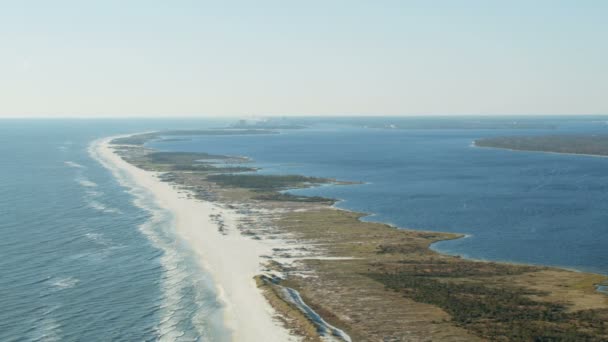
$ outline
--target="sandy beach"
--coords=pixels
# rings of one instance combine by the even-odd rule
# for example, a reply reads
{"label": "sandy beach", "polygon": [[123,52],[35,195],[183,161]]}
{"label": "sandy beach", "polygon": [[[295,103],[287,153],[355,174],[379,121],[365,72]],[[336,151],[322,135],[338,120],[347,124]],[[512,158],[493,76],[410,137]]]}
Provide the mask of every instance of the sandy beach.
{"label": "sandy beach", "polygon": [[273,246],[269,242],[251,239],[241,235],[236,229],[229,229],[225,235],[219,231],[217,223],[209,215],[221,214],[228,227],[235,222],[236,213],[210,202],[188,198],[184,191],[175,189],[170,183],[160,181],[157,173],[145,171],[134,166],[125,161],[112,150],[108,143],[116,137],[110,137],[95,142],[92,146],[101,161],[107,168],[117,170],[129,176],[135,185],[150,191],[159,207],[170,211],[174,216],[174,228],[177,233],[191,248],[197,255],[201,267],[211,275],[217,287],[217,292],[225,306],[225,324],[232,332],[232,341],[284,341],[297,340],[275,317],[275,312],[256,285],[254,276],[261,273],[260,259],[261,255],[271,255]]}

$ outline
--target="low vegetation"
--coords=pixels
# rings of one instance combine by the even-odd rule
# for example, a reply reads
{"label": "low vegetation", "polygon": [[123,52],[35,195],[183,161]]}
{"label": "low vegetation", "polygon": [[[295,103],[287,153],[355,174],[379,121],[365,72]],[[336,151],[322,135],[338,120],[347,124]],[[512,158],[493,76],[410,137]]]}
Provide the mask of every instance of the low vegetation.
{"label": "low vegetation", "polygon": [[[394,290],[415,301],[435,305],[445,310],[456,323],[481,336],[494,341],[500,340],[509,341],[606,341],[608,337],[607,322],[608,310],[588,310],[572,313],[566,312],[566,306],[562,304],[529,299],[531,295],[542,296],[546,293],[519,287],[491,284],[486,285],[481,282],[465,282],[461,280],[462,275],[455,273],[448,275],[446,273],[422,275],[406,271],[402,272],[397,271],[392,273],[372,273],[367,276],[382,283],[388,288]],[[446,276],[455,277],[454,281],[446,280]]]}
{"label": "low vegetation", "polygon": [[218,161],[232,159],[231,157],[222,155],[214,155],[205,153],[197,152],[153,152],[146,155],[150,162],[154,163],[165,164],[188,165],[203,161],[218,160]]}
{"label": "low vegetation", "polygon": [[260,194],[254,196],[253,199],[259,200],[274,201],[280,201],[303,202],[311,202],[332,204],[336,202],[334,199],[318,196],[300,196],[287,193],[275,192],[268,192]]}
{"label": "low vegetation", "polygon": [[[221,186],[270,191],[271,190],[280,190],[292,188],[299,188],[317,184],[327,183],[331,181],[323,178],[309,177],[297,175],[274,175],[244,174],[238,175],[232,174],[221,174],[208,176],[207,179]],[[275,195],[275,199],[282,197],[279,195]]]}
{"label": "low vegetation", "polygon": [[[305,269],[315,269],[317,278],[290,278],[290,285],[311,299],[322,298],[319,306],[343,319],[333,323],[344,327],[349,332],[358,332],[365,327],[364,336],[380,340],[389,336],[395,340],[411,338],[414,330],[419,339],[439,328],[448,332],[450,325],[463,329],[452,331],[449,336],[431,335],[432,340],[472,340],[465,332],[490,341],[607,341],[608,307],[606,297],[595,292],[593,285],[606,277],[566,271],[545,267],[475,261],[439,254],[427,249],[431,242],[456,237],[449,234],[394,229],[382,224],[359,221],[359,214],[335,210],[314,210],[287,214],[280,223],[283,228],[314,244],[322,243],[333,257],[353,257],[351,260],[318,260],[305,262]],[[366,278],[383,285],[389,292],[381,295]],[[386,313],[392,322],[401,322],[403,327],[382,325],[379,320],[386,319]],[[331,301],[324,295],[329,287],[338,300]],[[447,316],[422,305],[440,308]],[[403,301],[396,300],[393,295],[401,296]],[[364,301],[360,306],[356,300]],[[409,315],[413,311],[419,315]]]}
{"label": "low vegetation", "polygon": [[134,145],[139,146],[143,145],[147,142],[158,137],[159,136],[155,133],[147,133],[143,134],[139,134],[126,137],[118,138],[112,140],[111,143],[117,145]]}
{"label": "low vegetation", "polygon": [[548,136],[526,136],[496,137],[479,139],[475,141],[475,146],[501,148],[528,151],[536,151],[562,153],[600,155],[604,156],[608,155],[608,135],[592,135],[588,136],[574,135],[550,135]]}

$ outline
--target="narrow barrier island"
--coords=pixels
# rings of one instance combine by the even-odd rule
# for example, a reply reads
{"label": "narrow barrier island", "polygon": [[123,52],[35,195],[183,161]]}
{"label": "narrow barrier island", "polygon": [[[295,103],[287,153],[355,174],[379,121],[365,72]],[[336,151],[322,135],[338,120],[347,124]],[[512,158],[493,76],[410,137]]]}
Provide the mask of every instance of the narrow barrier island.
{"label": "narrow barrier island", "polygon": [[478,139],[474,142],[475,146],[482,147],[488,147],[508,149],[524,151],[532,151],[589,155],[608,156],[608,135],[546,135],[542,136],[519,136],[497,137]]}
{"label": "narrow barrier island", "polygon": [[[277,313],[278,317],[292,332],[307,341],[344,340],[343,332],[354,341],[608,341],[608,296],[595,290],[608,279],[603,275],[565,270],[559,268],[476,261],[440,254],[428,248],[432,243],[443,240],[461,238],[458,234],[399,229],[384,224],[360,221],[363,214],[333,208],[334,199],[291,195],[283,190],[329,183],[348,186],[349,182],[298,175],[263,175],[255,173],[248,158],[200,153],[160,152],[146,148],[145,143],[155,139],[210,134],[275,134],[271,131],[251,130],[213,130],[209,131],[175,131],[135,135],[113,141],[114,150],[126,161],[144,170],[160,172],[162,179],[189,193],[193,200],[211,201],[242,214],[237,227],[239,233],[254,239],[284,239],[286,244],[260,260],[264,270],[255,279],[258,286]],[[510,140],[503,138],[478,140],[476,145],[521,149],[554,145],[556,140]],[[319,317],[330,328],[319,329]],[[327,331],[341,332],[328,335]]]}

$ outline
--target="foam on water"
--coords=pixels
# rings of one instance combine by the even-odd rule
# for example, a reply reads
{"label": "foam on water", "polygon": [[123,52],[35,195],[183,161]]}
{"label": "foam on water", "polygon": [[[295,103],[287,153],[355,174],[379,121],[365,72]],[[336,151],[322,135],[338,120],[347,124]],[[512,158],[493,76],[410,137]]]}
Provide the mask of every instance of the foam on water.
{"label": "foam on water", "polygon": [[[0,155],[11,157],[1,159],[0,178],[0,255],[0,341],[91,341],[226,340],[221,333],[222,314],[216,303],[213,289],[184,249],[174,243],[177,239],[171,233],[170,217],[153,218],[151,212],[133,205],[133,195],[120,186],[116,178],[89,155],[87,149],[93,139],[125,130],[123,122],[91,127],[90,123],[29,121],[4,122],[0,127]],[[141,203],[154,211],[154,205]],[[158,237],[156,245],[150,235]]]}
{"label": "foam on water", "polygon": [[86,232],[85,237],[94,242],[103,246],[111,246],[112,242],[105,238],[103,234],[99,233],[87,233]]}
{"label": "foam on water", "polygon": [[[149,200],[154,197],[142,189],[132,188],[131,192],[135,197],[135,205],[150,212],[151,216],[150,220],[143,224],[139,228],[157,248],[164,251],[160,259],[165,273],[162,279],[161,285],[164,294],[163,303],[161,307],[162,318],[158,328],[159,339],[165,341],[185,340],[196,340],[200,337],[208,336],[206,317],[203,313],[206,309],[215,309],[205,307],[205,302],[209,302],[209,294],[204,294],[203,291],[209,291],[195,274],[199,271],[193,268],[192,262],[184,251],[185,246],[179,242],[174,233],[170,230],[173,225],[171,214],[161,209]],[[189,322],[195,331],[183,331],[184,322]],[[192,293],[195,299],[194,301],[184,299],[188,293]]]}
{"label": "foam on water", "polygon": [[98,184],[95,183],[85,178],[78,178],[77,181],[79,184],[85,187],[98,187]]}
{"label": "foam on water", "polygon": [[54,342],[61,341],[60,332],[61,334],[61,327],[59,323],[54,319],[49,317],[45,317],[39,321],[36,325],[34,336],[32,336],[32,341],[49,342]]}
{"label": "foam on water", "polygon": [[88,150],[91,156],[112,172],[117,181],[133,196],[133,204],[149,214],[149,219],[138,227],[154,247],[162,251],[160,262],[164,273],[161,279],[161,286],[163,294],[162,302],[159,308],[161,318],[156,330],[159,341],[190,341],[207,340],[222,341],[230,339],[230,334],[223,326],[222,320],[223,314],[211,279],[201,272],[200,266],[194,260],[193,254],[179,238],[173,229],[174,224],[172,214],[161,208],[155,201],[154,195],[147,190],[138,186],[129,174],[108,163],[101,157],[96,149],[98,142],[94,142]]}
{"label": "foam on water", "polygon": [[102,212],[106,213],[110,213],[114,214],[121,213],[119,209],[106,206],[106,205],[96,200],[89,200],[87,203],[89,207]]}
{"label": "foam on water", "polygon": [[87,206],[98,211],[105,213],[114,214],[118,214],[122,213],[120,209],[113,207],[103,203],[99,198],[104,193],[96,189],[98,188],[98,184],[92,181],[87,178],[82,174],[85,167],[81,165],[79,167],[75,167],[78,169],[78,175],[75,179],[77,183],[81,185],[85,189],[86,199]]}
{"label": "foam on water", "polygon": [[86,167],[82,165],[72,161],[65,161],[64,164],[70,167],[77,168],[84,168]]}
{"label": "foam on water", "polygon": [[54,279],[51,281],[51,285],[56,288],[61,290],[66,289],[72,288],[78,284],[80,280],[74,277],[67,277],[63,278]]}

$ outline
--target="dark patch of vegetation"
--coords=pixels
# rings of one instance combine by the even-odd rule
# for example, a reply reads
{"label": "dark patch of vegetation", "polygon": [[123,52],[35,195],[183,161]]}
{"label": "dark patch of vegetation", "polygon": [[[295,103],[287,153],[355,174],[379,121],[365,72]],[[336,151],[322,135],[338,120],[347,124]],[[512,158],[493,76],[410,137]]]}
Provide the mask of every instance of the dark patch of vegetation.
{"label": "dark patch of vegetation", "polygon": [[214,155],[206,153],[194,152],[155,152],[145,155],[150,162],[162,164],[190,165],[191,165],[199,161],[208,160],[226,160],[232,158],[228,156],[218,155]]}
{"label": "dark patch of vegetation", "polygon": [[[538,270],[538,268],[522,265],[513,265],[490,262],[478,262],[466,260],[460,260],[456,262],[439,259],[423,260],[414,260],[406,259],[397,261],[395,264],[383,269],[385,271],[397,272],[402,275],[415,276],[446,277],[458,277],[491,276],[517,275]],[[391,248],[393,245],[379,245],[379,253],[387,253],[386,250]],[[402,248],[390,252],[402,252]]]}
{"label": "dark patch of vegetation", "polygon": [[201,172],[224,173],[231,173],[246,172],[255,171],[256,168],[231,166],[227,167],[218,167],[208,164],[204,164],[182,165],[172,165],[171,168],[172,171],[184,171]]}
{"label": "dark patch of vegetation", "polygon": [[608,310],[588,310],[569,313],[563,305],[530,299],[529,295],[542,296],[542,292],[511,286],[495,286],[478,282],[467,282],[427,276],[413,275],[411,271],[404,272],[370,273],[366,275],[382,283],[389,289],[401,292],[406,297],[418,302],[426,303],[438,306],[450,314],[455,323],[483,337],[496,341],[606,341],[608,332],[605,321],[608,316]]}
{"label": "dark patch of vegetation", "polygon": [[150,140],[154,139],[157,137],[157,133],[146,133],[144,134],[139,134],[126,137],[118,138],[114,139],[110,142],[111,144],[122,145],[143,145]]}
{"label": "dark patch of vegetation", "polygon": [[175,182],[177,179],[177,177],[175,173],[168,172],[159,176],[159,178],[161,181],[168,182]]}
{"label": "dark patch of vegetation", "polygon": [[419,247],[414,245],[408,244],[383,244],[378,246],[377,254],[407,254],[412,253],[419,252]]}
{"label": "dark patch of vegetation", "polygon": [[269,193],[264,193],[253,197],[253,199],[261,200],[274,201],[282,201],[301,202],[305,202],[324,203],[331,204],[336,203],[334,199],[318,196],[299,196],[287,193],[273,192]]}
{"label": "dark patch of vegetation", "polygon": [[238,173],[243,172],[256,171],[257,169],[253,167],[241,166],[231,164],[238,164],[250,161],[245,158],[194,152],[153,152],[151,153],[144,153],[140,156],[136,157],[132,160],[138,167],[148,170],[163,171],[163,172],[174,171],[200,172],[209,173]]}
{"label": "dark patch of vegetation", "polygon": [[502,148],[517,150],[550,152],[579,154],[602,155],[608,155],[608,135],[592,135],[588,136],[574,135],[550,135],[546,136],[526,136],[496,137],[479,139],[475,141],[476,146]]}
{"label": "dark patch of vegetation", "polygon": [[170,169],[173,171],[183,171],[204,172],[211,172],[216,171],[219,169],[218,168],[212,165],[208,164],[194,164],[190,165],[182,164],[178,164],[176,165],[171,165]]}
{"label": "dark patch of vegetation", "polygon": [[222,174],[218,175],[210,175],[207,179],[222,186],[235,187],[259,190],[281,190],[291,188],[296,188],[308,186],[312,184],[319,184],[331,182],[330,180],[321,178],[301,176],[299,175],[243,175]]}

